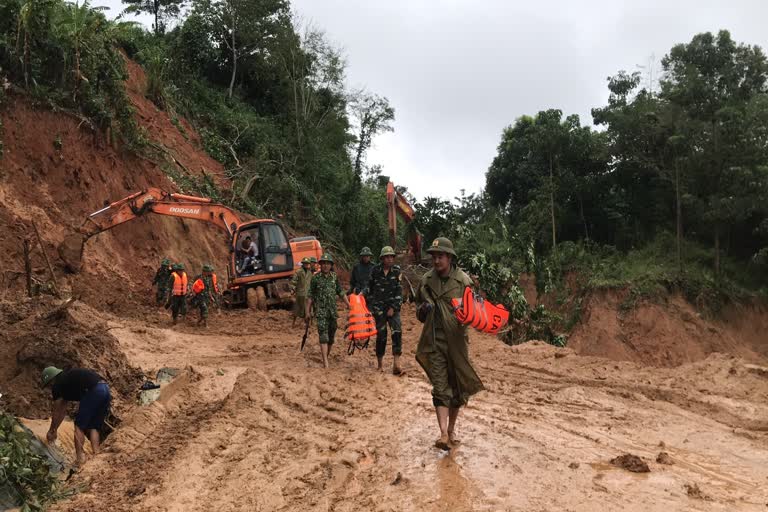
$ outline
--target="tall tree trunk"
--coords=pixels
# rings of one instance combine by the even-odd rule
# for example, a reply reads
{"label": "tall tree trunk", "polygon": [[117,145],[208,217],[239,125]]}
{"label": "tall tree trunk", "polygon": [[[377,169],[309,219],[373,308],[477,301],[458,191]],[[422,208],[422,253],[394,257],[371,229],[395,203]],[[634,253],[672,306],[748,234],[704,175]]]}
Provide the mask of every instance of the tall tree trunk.
{"label": "tall tree trunk", "polygon": [[155,0],[154,4],[154,8],[155,30],[155,35],[157,36],[161,35],[159,21],[159,12],[160,8],[159,1]]}
{"label": "tall tree trunk", "polygon": [[29,62],[30,58],[29,41],[29,35],[27,30],[25,30],[24,39],[24,52],[23,67],[25,84],[25,88],[29,88]]}
{"label": "tall tree trunk", "polygon": [[682,264],[682,217],[680,184],[680,177],[679,160],[675,159],[675,183],[676,205],[676,250],[677,264],[679,272],[682,273],[683,269]]}
{"label": "tall tree trunk", "polygon": [[578,197],[580,212],[580,216],[583,224],[585,235],[585,239],[589,241],[589,234],[588,227],[584,212],[583,201],[583,200],[580,194]]}
{"label": "tall tree trunk", "polygon": [[363,145],[363,141],[364,133],[361,131],[360,139],[357,147],[354,167],[355,179],[361,181],[362,171],[362,159],[364,150]]}
{"label": "tall tree trunk", "polygon": [[232,43],[231,45],[233,57],[233,62],[232,73],[230,82],[228,95],[230,99],[232,98],[237,69],[237,62],[236,33],[236,20],[233,12],[232,19]]}
{"label": "tall tree trunk", "polygon": [[720,278],[720,227],[716,225],[715,230],[715,241],[714,239],[715,247],[715,275],[718,282]]}
{"label": "tall tree trunk", "polygon": [[550,187],[550,206],[551,220],[552,242],[552,247],[555,254],[557,253],[556,240],[555,208],[554,201],[554,181],[553,158],[550,152],[549,159]]}

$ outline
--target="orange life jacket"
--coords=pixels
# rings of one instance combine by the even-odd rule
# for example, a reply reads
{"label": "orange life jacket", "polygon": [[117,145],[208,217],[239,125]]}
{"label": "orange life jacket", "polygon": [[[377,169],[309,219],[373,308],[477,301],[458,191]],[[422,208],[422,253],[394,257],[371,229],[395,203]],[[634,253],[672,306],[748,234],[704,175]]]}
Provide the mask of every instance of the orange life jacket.
{"label": "orange life jacket", "polygon": [[187,291],[188,282],[188,278],[185,272],[182,272],[180,277],[178,273],[174,272],[173,274],[173,283],[172,294],[175,296],[181,296],[186,295]]}
{"label": "orange life jacket", "polygon": [[508,323],[509,315],[509,311],[501,304],[495,305],[484,299],[479,295],[474,293],[470,287],[466,287],[461,299],[451,299],[455,317],[461,324],[470,325],[477,330],[491,334],[495,334]]}
{"label": "orange life jacket", "polygon": [[202,292],[205,288],[204,281],[200,278],[199,278],[193,283],[192,288],[193,293],[198,294]]}
{"label": "orange life jacket", "polygon": [[214,291],[215,293],[219,293],[220,290],[219,290],[217,282],[217,275],[214,273],[212,273],[212,280]]}
{"label": "orange life jacket", "polygon": [[344,338],[353,341],[366,339],[377,336],[377,331],[374,317],[367,308],[365,299],[362,294],[350,294],[349,299],[350,305],[349,322],[345,330]]}

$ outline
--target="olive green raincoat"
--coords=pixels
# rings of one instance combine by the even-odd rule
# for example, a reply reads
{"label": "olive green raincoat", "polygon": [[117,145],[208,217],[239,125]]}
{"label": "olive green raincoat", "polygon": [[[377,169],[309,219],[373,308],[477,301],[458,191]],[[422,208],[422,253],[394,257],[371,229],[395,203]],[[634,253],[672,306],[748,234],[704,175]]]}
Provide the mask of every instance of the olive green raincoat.
{"label": "olive green raincoat", "polygon": [[417,307],[427,301],[435,306],[426,318],[417,348],[416,359],[425,371],[433,386],[433,404],[456,408],[467,404],[468,398],[485,388],[469,360],[467,326],[459,324],[452,311],[451,299],[461,297],[466,286],[472,286],[472,280],[460,269],[454,267],[446,279],[441,279],[433,269],[423,276],[416,297]]}

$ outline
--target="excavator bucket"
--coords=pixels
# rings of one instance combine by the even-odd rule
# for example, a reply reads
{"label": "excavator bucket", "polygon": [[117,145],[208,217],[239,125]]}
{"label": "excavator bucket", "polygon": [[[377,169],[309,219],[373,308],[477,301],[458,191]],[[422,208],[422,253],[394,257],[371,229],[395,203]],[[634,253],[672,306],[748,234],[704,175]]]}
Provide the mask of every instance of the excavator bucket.
{"label": "excavator bucket", "polygon": [[58,254],[68,272],[76,273],[80,272],[82,265],[82,260],[84,245],[87,238],[80,233],[71,233],[65,237],[64,241],[58,246]]}

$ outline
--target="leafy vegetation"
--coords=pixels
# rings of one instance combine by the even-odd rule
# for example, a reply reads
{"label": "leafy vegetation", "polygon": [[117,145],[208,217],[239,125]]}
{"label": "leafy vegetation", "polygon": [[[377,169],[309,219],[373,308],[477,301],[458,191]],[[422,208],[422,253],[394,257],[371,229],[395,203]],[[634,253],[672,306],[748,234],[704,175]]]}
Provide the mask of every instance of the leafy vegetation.
{"label": "leafy vegetation", "polygon": [[0,4],[0,68],[4,74],[2,78],[29,91],[32,95],[59,108],[69,110],[84,119],[93,129],[121,137],[127,144],[139,144],[140,137],[133,115],[133,110],[125,92],[124,83],[126,76],[124,61],[115,43],[122,25],[108,21],[99,8],[91,8],[87,0],[81,3],[68,3],[57,0],[8,0]]}
{"label": "leafy vegetation", "polygon": [[9,489],[22,506],[21,510],[26,512],[44,510],[46,506],[70,494],[69,490],[63,489],[57,476],[51,473],[47,460],[32,448],[29,435],[19,425],[12,415],[0,411],[0,480],[5,488]]}
{"label": "leafy vegetation", "polygon": [[[726,302],[764,292],[768,284],[768,207],[763,199],[768,191],[768,61],[759,47],[735,43],[728,32],[697,34],[689,43],[676,45],[662,61],[664,72],[657,91],[641,87],[641,75],[622,72],[608,79],[609,103],[591,111],[598,130],[582,125],[577,115],[564,116],[558,109],[543,110],[532,116],[522,116],[503,131],[496,156],[487,172],[485,190],[480,194],[460,197],[453,201],[429,197],[417,206],[418,225],[428,240],[439,235],[451,236],[461,249],[464,266],[480,277],[490,296],[510,306],[516,318],[526,319],[527,326],[516,326],[514,340],[542,336],[555,344],[555,331],[567,329],[579,313],[580,301],[559,296],[569,275],[580,274],[587,288],[620,287],[630,290],[625,306],[630,308],[639,300],[658,297],[671,291],[682,293],[703,311],[715,314]],[[546,310],[530,310],[515,288],[516,277],[523,272],[535,274],[538,291],[550,294],[571,309],[561,316]]]}

